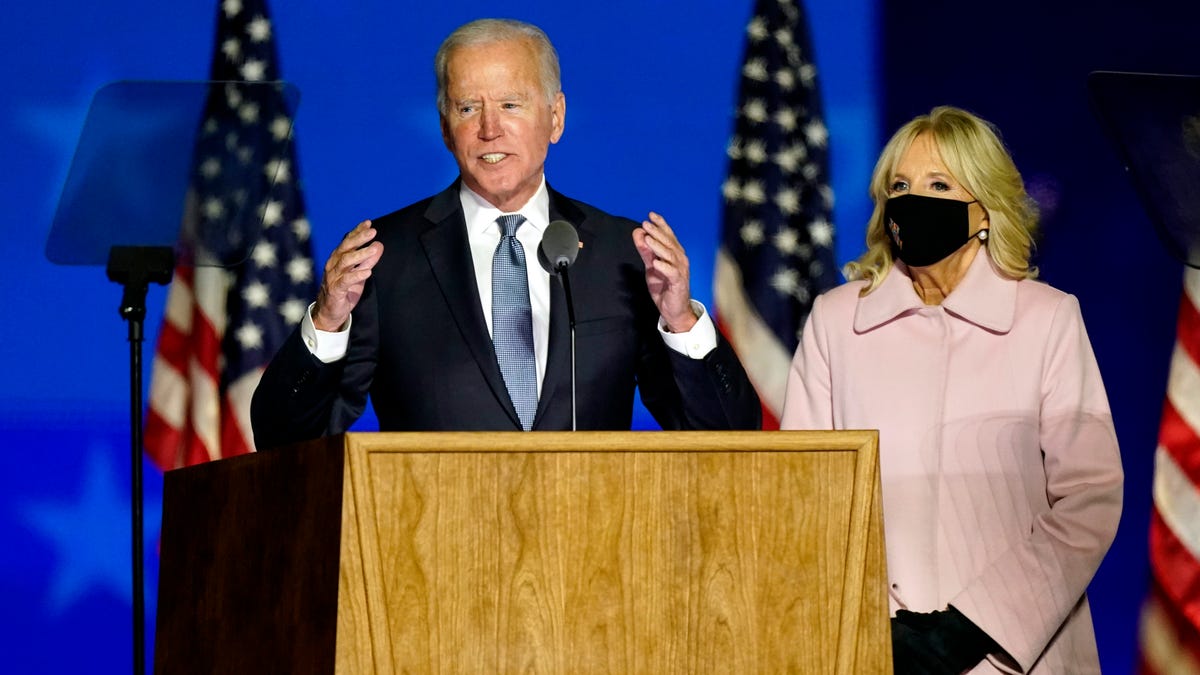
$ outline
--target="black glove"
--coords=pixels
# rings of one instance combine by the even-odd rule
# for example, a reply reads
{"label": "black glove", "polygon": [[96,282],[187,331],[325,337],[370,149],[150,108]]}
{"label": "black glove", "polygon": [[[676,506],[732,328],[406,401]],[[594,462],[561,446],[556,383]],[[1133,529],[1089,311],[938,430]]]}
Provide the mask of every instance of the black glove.
{"label": "black glove", "polygon": [[900,609],[891,621],[894,674],[899,675],[957,675],[979,663],[987,654],[1000,649],[1000,645],[951,605],[945,610],[928,613],[916,613]]}

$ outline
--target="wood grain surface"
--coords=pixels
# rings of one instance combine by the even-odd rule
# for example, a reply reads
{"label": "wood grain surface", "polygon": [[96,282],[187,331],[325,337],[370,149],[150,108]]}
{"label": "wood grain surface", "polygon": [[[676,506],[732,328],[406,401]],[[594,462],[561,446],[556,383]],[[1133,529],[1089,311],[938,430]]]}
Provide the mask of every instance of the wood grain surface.
{"label": "wood grain surface", "polygon": [[348,434],[347,492],[354,500],[357,540],[343,536],[343,560],[361,561],[361,589],[352,588],[343,569],[342,612],[369,615],[339,622],[339,671],[362,672],[362,624],[374,627],[370,640],[375,672],[667,673],[884,672],[889,664],[881,530],[874,432],[657,433]]}

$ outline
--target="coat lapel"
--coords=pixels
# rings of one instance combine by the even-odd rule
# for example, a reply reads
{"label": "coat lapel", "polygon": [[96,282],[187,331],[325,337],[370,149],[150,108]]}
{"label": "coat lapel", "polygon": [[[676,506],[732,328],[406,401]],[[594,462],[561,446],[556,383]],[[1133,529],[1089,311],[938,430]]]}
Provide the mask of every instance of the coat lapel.
{"label": "coat lapel", "polygon": [[[569,414],[571,390],[571,338],[564,287],[559,278],[552,276],[550,280],[550,313],[546,368],[534,424],[535,429],[556,396],[563,396]],[[573,225],[579,234],[584,249],[580,254],[581,259],[592,237],[590,226],[581,211],[565,197],[547,186],[550,197],[549,216],[550,221],[563,220]],[[578,319],[578,304],[576,313]]]}
{"label": "coat lapel", "polygon": [[434,197],[425,213],[425,217],[433,225],[419,236],[432,272],[463,337],[478,365],[488,385],[515,425],[520,429],[520,422],[503,380],[480,302],[464,217],[459,196],[459,184],[457,180],[451,187]]}

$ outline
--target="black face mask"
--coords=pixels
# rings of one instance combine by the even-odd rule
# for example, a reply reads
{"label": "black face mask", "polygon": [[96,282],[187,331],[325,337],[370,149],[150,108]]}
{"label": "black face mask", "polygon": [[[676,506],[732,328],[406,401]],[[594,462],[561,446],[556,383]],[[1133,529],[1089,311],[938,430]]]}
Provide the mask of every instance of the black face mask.
{"label": "black face mask", "polygon": [[885,206],[885,228],[891,242],[893,256],[910,266],[920,267],[934,264],[948,257],[975,235],[986,242],[987,230],[981,230],[973,236],[970,232],[968,205],[976,200],[969,202],[911,194],[905,194],[889,199]]}

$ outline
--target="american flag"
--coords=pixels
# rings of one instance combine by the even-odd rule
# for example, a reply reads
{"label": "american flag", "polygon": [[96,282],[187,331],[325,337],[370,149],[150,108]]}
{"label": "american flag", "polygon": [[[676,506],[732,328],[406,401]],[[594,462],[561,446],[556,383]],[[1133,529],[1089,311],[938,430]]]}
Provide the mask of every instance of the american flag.
{"label": "american flag", "polygon": [[1188,268],[1184,275],[1184,292],[1182,296],[1155,461],[1152,516],[1150,530],[1150,561],[1154,585],[1143,610],[1141,629],[1141,672],[1157,674],[1200,673],[1200,326],[1200,270]]}
{"label": "american flag", "polygon": [[812,49],[800,0],[757,0],[753,17],[748,23],[734,135],[728,145],[729,173],[723,187],[724,209],[721,244],[717,253],[714,293],[718,325],[736,350],[764,405],[764,428],[776,428],[782,408],[788,368],[814,297],[837,283],[832,217],[833,193],[828,181],[828,133],[824,124]]}
{"label": "american flag", "polygon": [[[181,241],[192,254],[183,256],[175,271],[154,358],[144,439],[147,454],[164,470],[254,451],[249,415],[251,396],[268,361],[302,317],[316,290],[309,228],[297,175],[290,108],[283,94],[273,33],[265,0],[224,0],[219,7],[210,87],[194,154],[194,171],[184,214]],[[205,258],[240,263],[228,267],[194,263]]]}

